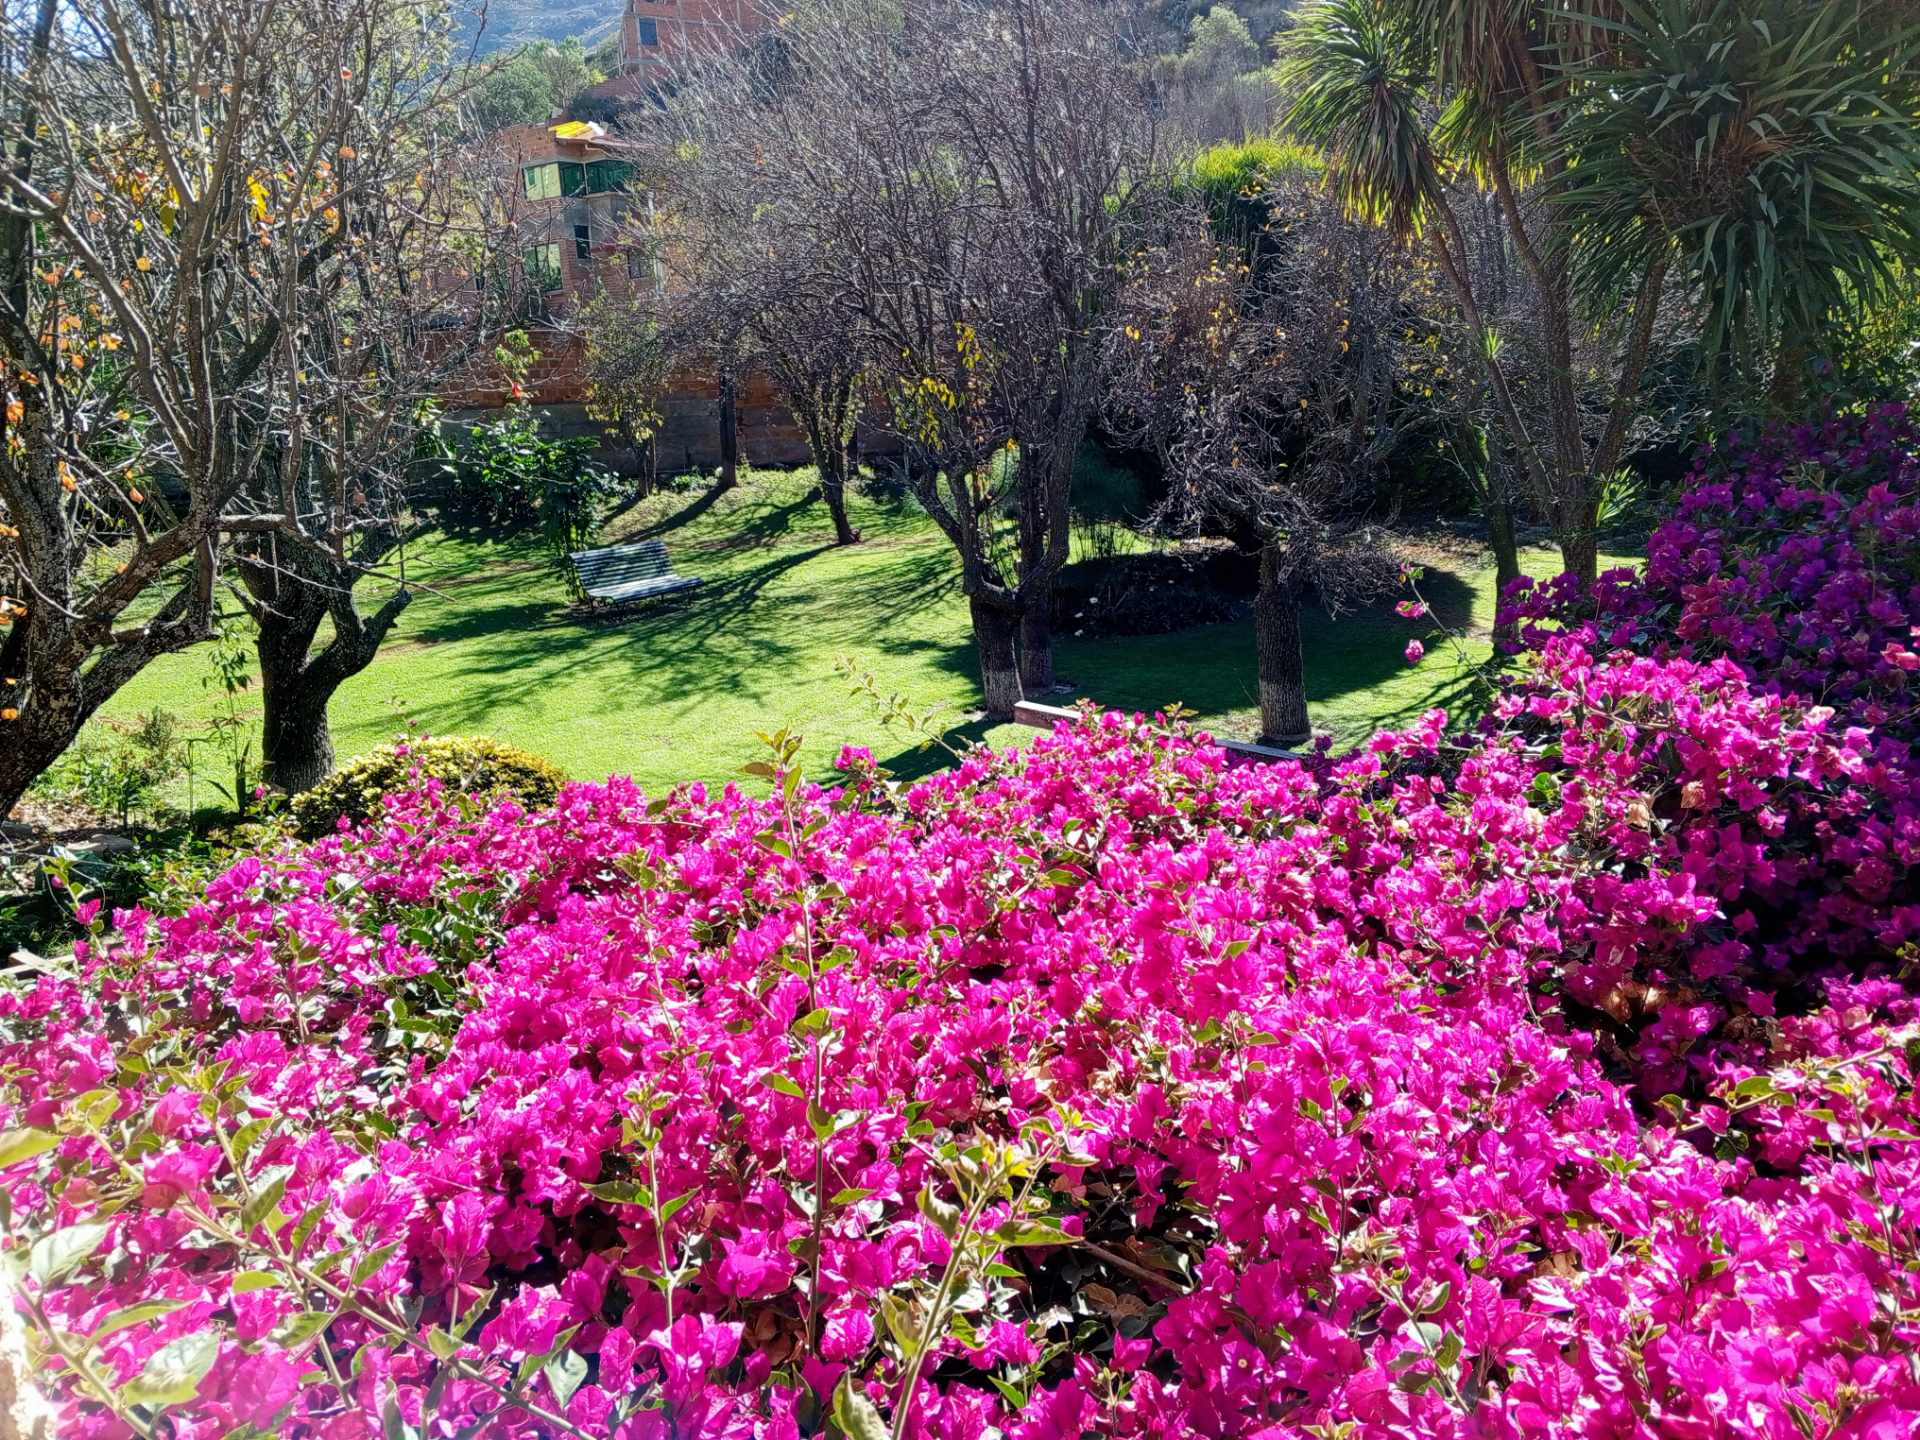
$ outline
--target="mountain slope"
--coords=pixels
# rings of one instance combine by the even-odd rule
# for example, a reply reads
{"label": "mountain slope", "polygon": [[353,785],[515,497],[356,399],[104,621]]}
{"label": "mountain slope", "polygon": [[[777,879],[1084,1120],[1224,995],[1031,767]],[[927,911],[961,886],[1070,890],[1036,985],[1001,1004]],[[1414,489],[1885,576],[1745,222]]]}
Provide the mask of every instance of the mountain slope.
{"label": "mountain slope", "polygon": [[620,0],[473,0],[465,9],[461,30],[464,38],[470,40],[477,34],[479,54],[489,55],[511,50],[532,40],[559,40],[578,35],[588,48],[616,33],[621,10]]}

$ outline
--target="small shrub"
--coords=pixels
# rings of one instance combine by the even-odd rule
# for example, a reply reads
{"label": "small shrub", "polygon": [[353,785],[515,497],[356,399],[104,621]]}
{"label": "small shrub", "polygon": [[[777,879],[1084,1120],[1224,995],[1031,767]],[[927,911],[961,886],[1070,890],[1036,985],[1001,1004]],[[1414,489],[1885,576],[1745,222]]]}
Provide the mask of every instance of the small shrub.
{"label": "small shrub", "polygon": [[537,808],[551,803],[568,780],[563,771],[541,757],[484,737],[444,737],[400,742],[380,748],[356,760],[292,802],[295,826],[302,837],[315,838],[334,832],[343,818],[356,825],[380,814],[382,797],[438,781],[444,789],[480,800],[493,800],[511,793],[526,807]]}
{"label": "small shrub", "polygon": [[122,826],[130,826],[136,813],[156,816],[159,792],[178,772],[183,751],[176,716],[157,709],[126,724],[110,724],[105,737],[77,743],[48,774],[40,788],[119,821]]}

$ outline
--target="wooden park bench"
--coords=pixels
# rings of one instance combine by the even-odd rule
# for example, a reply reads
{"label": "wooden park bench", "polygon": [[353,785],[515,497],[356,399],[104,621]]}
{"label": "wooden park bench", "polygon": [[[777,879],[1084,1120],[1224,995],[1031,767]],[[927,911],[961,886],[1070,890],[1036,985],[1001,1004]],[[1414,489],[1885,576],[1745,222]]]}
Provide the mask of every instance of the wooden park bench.
{"label": "wooden park bench", "polygon": [[591,601],[607,605],[624,605],[692,589],[704,583],[698,578],[674,574],[663,543],[653,540],[632,544],[615,546],[573,553],[569,558],[584,594]]}

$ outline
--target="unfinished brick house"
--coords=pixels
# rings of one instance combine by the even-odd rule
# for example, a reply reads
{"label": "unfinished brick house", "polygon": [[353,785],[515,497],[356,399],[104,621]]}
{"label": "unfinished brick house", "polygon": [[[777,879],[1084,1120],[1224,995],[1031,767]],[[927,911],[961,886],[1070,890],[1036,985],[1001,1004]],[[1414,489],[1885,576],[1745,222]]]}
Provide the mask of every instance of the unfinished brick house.
{"label": "unfinished brick house", "polygon": [[[629,243],[629,223],[649,199],[631,185],[612,125],[567,118],[547,124],[514,127],[492,138],[493,161],[519,173],[504,178],[515,205],[521,268],[531,294],[527,331],[540,357],[526,381],[526,390],[550,433],[601,437],[601,428],[586,414],[582,343],[569,324],[602,291],[617,294],[671,282],[644,250]],[[676,58],[708,49],[731,49],[772,23],[773,10],[761,0],[624,0],[620,73],[589,93],[594,100],[626,102],[629,114],[644,114],[643,99]],[[667,398],[665,423],[655,441],[656,462],[663,472],[705,469],[718,464],[721,450],[719,388],[712,376],[688,375],[676,383]],[[736,388],[740,454],[749,463],[781,465],[806,463],[805,439],[765,378],[749,375]],[[447,397],[454,420],[479,420],[509,400],[505,376],[481,372]],[[637,459],[609,443],[602,459],[622,469]]]}

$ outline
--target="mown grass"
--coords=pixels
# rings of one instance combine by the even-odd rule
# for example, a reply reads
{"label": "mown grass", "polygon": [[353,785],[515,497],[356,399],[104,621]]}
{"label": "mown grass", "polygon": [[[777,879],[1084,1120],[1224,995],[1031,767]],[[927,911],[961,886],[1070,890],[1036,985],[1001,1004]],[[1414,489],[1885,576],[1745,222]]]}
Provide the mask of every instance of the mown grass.
{"label": "mown grass", "polygon": [[[405,574],[423,588],[374,665],[340,690],[331,712],[337,749],[344,759],[409,728],[436,734],[488,734],[547,756],[580,779],[630,773],[651,791],[689,780],[726,781],[756,755],[755,732],[788,726],[805,736],[810,765],[825,765],[843,743],[865,744],[909,774],[930,766],[835,669],[842,658],[917,711],[935,711],[965,738],[1013,744],[1032,732],[980,723],[977,670],[957,566],[948,543],[909,500],[862,495],[853,508],[865,543],[838,549],[804,474],[751,474],[736,491],[659,494],[616,520],[607,538],[663,537],[678,569],[706,581],[689,599],[641,609],[611,622],[584,621],[568,608],[563,587],[536,542],[431,537],[409,549]],[[1460,705],[1487,643],[1472,638],[1459,650],[1433,642],[1432,624],[1398,619],[1390,601],[1336,619],[1310,611],[1305,637],[1313,721],[1345,744],[1439,704]],[[1061,636],[1056,668],[1077,694],[1112,708],[1155,710],[1179,701],[1219,734],[1249,737],[1257,730],[1254,651],[1248,626],[1211,625],[1164,636],[1114,639]],[[160,660],[115,698],[108,719],[163,707],[194,727],[221,705],[204,652],[188,652]],[[1442,620],[1464,631],[1483,631],[1492,622],[1492,573],[1484,558],[1463,550],[1459,559],[1428,565],[1424,589]],[[1411,637],[1428,640],[1428,660],[1410,668],[1402,652]],[[1545,551],[1527,557],[1542,572],[1556,567]]]}

